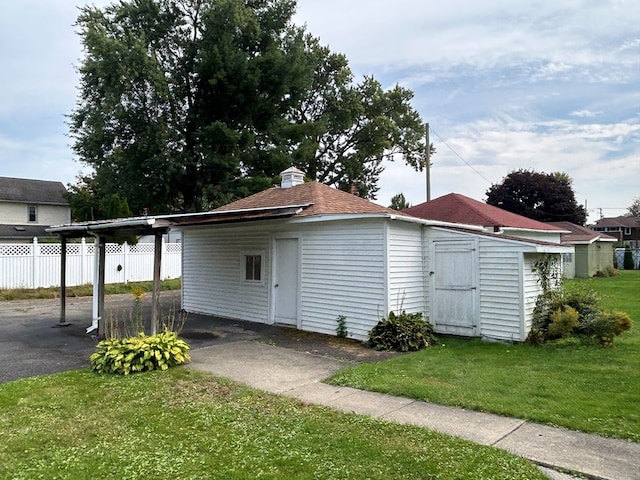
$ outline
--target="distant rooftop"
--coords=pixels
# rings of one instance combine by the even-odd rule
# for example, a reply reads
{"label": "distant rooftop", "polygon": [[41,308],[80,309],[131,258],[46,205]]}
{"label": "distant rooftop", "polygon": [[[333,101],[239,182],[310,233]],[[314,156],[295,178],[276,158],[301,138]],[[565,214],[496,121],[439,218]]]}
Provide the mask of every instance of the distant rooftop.
{"label": "distant rooftop", "polygon": [[37,204],[62,205],[69,205],[64,196],[66,190],[62,182],[3,177],[0,177],[0,202],[34,203]]}
{"label": "distant rooftop", "polygon": [[558,231],[562,229],[549,224],[537,221],[470,198],[457,193],[451,193],[429,201],[401,211],[406,214],[425,219],[495,228],[511,228],[541,231]]}

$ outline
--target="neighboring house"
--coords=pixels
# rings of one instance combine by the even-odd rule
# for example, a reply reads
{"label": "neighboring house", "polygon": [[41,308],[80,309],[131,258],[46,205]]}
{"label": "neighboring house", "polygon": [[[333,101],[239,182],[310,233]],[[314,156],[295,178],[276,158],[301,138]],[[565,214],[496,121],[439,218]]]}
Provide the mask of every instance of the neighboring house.
{"label": "neighboring house", "polygon": [[0,177],[0,242],[29,242],[35,237],[50,237],[44,230],[51,225],[70,222],[70,209],[64,197],[65,189],[64,185],[60,182]]}
{"label": "neighboring house", "polygon": [[640,248],[640,217],[619,216],[614,218],[602,218],[596,221],[595,225],[589,226],[592,230],[605,233],[616,238],[620,243],[631,248],[636,249]]}
{"label": "neighboring house", "polygon": [[614,267],[614,244],[618,241],[615,237],[602,233],[594,231],[586,227],[581,226],[568,222],[548,222],[554,226],[570,232],[562,235],[562,243],[574,246],[575,251],[574,255],[569,254],[563,256],[564,271],[563,271],[565,278],[585,278],[594,276],[599,272],[604,272],[608,269]]}
{"label": "neighboring house", "polygon": [[457,193],[451,193],[435,199],[403,210],[404,213],[421,218],[483,227],[488,232],[514,237],[560,243],[562,234],[569,231],[513,213],[497,207],[478,201]]}
{"label": "neighboring house", "polygon": [[264,323],[282,324],[309,331],[335,335],[338,316],[345,315],[349,338],[365,339],[373,326],[390,311],[422,312],[439,332],[512,341],[524,341],[530,329],[532,313],[540,289],[533,264],[545,254],[560,255],[573,249],[549,241],[560,230],[546,225],[531,230],[540,240],[517,238],[518,229],[508,230],[511,236],[487,232],[484,227],[412,217],[316,182],[303,183],[303,172],[293,168],[282,172],[282,184],[207,213],[158,217],[183,232],[182,308],[186,311]]}

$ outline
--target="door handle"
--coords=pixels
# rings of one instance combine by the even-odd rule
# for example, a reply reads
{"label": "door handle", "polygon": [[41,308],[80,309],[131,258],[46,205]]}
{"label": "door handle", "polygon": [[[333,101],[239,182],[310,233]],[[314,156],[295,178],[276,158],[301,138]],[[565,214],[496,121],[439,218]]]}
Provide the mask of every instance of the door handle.
{"label": "door handle", "polygon": [[275,283],[274,288],[276,288],[280,285],[278,284],[276,284]]}

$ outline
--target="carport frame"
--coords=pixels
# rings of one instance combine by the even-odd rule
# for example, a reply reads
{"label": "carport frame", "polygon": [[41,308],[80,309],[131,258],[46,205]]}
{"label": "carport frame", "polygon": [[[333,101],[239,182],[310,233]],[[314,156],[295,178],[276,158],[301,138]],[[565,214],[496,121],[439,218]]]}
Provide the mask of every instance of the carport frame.
{"label": "carport frame", "polygon": [[96,248],[94,254],[95,263],[93,289],[93,325],[87,329],[87,334],[97,328],[99,337],[104,336],[104,326],[101,322],[104,308],[105,256],[106,238],[111,237],[120,237],[150,235],[154,235],[154,261],[151,334],[156,334],[158,326],[160,282],[162,247],[162,236],[168,232],[172,226],[177,227],[188,225],[204,225],[218,223],[232,223],[256,220],[268,220],[292,217],[304,209],[312,205],[312,203],[233,210],[221,210],[215,211],[112,219],[64,224],[50,227],[45,231],[60,236],[62,244],[60,284],[60,325],[66,325],[66,245],[68,239],[91,236],[96,239]]}
{"label": "carport frame", "polygon": [[162,236],[171,229],[168,221],[154,217],[146,216],[75,223],[50,227],[46,230],[61,237],[60,305],[60,312],[59,325],[66,325],[66,247],[69,239],[86,237],[91,236],[95,238],[94,262],[95,262],[93,290],[92,326],[87,329],[87,334],[96,329],[98,337],[104,336],[104,324],[103,320],[105,287],[105,250],[107,238],[149,235],[154,235],[154,257],[153,280],[151,334],[157,334],[159,309],[160,278],[162,254]]}

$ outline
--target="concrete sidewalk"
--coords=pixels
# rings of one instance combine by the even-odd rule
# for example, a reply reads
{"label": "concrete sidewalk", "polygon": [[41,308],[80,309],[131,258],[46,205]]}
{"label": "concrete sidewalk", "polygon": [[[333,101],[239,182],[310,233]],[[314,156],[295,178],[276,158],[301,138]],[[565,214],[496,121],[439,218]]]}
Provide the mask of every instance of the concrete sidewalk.
{"label": "concrete sidewalk", "polygon": [[324,384],[320,381],[350,364],[333,359],[250,341],[241,341],[196,349],[191,352],[192,361],[189,367],[235,380],[260,389],[297,398],[306,402],[331,407],[341,411],[367,415],[390,421],[414,425],[457,436],[476,443],[504,449],[541,465],[548,477],[559,480],[572,477],[557,470],[568,470],[577,472],[590,478],[613,480],[640,480],[640,444],[530,423],[522,420],[432,404],[399,397]]}

